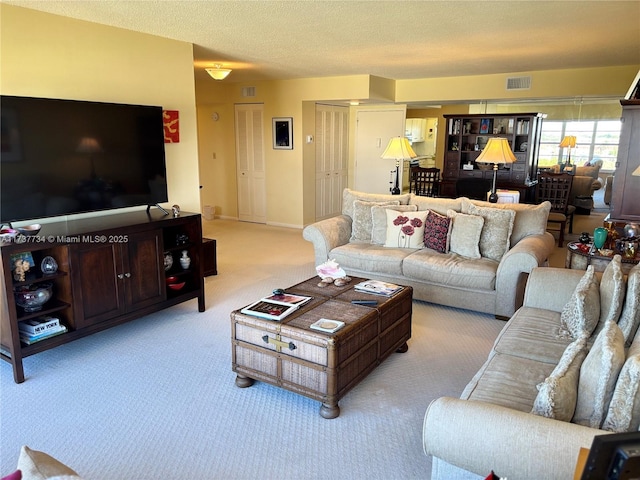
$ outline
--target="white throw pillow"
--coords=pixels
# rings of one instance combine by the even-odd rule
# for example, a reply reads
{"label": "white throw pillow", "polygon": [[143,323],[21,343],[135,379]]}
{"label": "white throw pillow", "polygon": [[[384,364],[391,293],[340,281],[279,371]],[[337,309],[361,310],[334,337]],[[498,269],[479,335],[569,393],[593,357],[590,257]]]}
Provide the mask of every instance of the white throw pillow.
{"label": "white throw pillow", "polygon": [[358,200],[354,200],[353,210],[352,233],[349,242],[370,242],[373,223],[372,222],[372,214],[371,210],[373,206],[399,205],[399,201],[377,202],[369,202]]}
{"label": "white throw pillow", "polygon": [[424,248],[424,235],[425,221],[428,213],[427,211],[405,212],[399,212],[392,210],[386,210],[387,226],[386,239],[384,245],[385,247],[414,248]]}
{"label": "white throw pillow", "polygon": [[618,377],[625,360],[624,339],[622,332],[615,322],[607,322],[597,337],[582,365],[580,372],[576,410],[572,422],[594,428],[600,428],[606,416]]}
{"label": "white throw pillow", "polygon": [[640,426],[640,355],[634,355],[627,358],[620,372],[605,420],[602,426],[603,429],[615,432],[625,432],[636,431]]}
{"label": "white throw pillow", "polygon": [[372,222],[371,239],[372,244],[384,245],[386,240],[387,224],[386,210],[389,209],[399,212],[413,212],[417,211],[417,205],[398,205],[396,206],[375,206],[371,207]]}
{"label": "white throw pillow", "polygon": [[624,278],[621,265],[621,255],[615,255],[606,268],[600,281],[600,304],[601,308],[600,317],[600,323],[603,324],[607,321],[618,321],[623,304],[625,293],[626,284]]}
{"label": "white throw pillow", "polygon": [[578,384],[581,366],[587,353],[587,337],[582,337],[567,346],[558,364],[544,382],[537,385],[539,392],[535,400],[531,413],[549,418],[570,422],[575,412],[577,400]]}
{"label": "white throw pillow", "polygon": [[625,342],[626,346],[630,346],[635,336],[640,324],[640,263],[630,270],[627,276],[627,288],[626,295],[618,323],[625,337]]}
{"label": "white throw pillow", "polygon": [[508,209],[501,209],[486,207],[479,207],[473,204],[469,204],[467,213],[480,216],[484,218],[484,223],[479,244],[481,256],[487,258],[494,260],[499,262],[510,247],[510,240],[516,214],[514,210]]}
{"label": "white throw pillow", "polygon": [[448,242],[450,252],[469,258],[477,259],[481,258],[479,246],[480,238],[484,222],[484,218],[474,215],[463,214],[452,210],[447,210],[447,216],[451,218],[450,238]]}
{"label": "white throw pillow", "polygon": [[589,265],[585,273],[577,285],[572,295],[567,303],[563,308],[560,319],[560,335],[570,337],[576,339],[584,335],[590,336],[597,326],[600,314],[600,297],[599,284],[592,265]]}

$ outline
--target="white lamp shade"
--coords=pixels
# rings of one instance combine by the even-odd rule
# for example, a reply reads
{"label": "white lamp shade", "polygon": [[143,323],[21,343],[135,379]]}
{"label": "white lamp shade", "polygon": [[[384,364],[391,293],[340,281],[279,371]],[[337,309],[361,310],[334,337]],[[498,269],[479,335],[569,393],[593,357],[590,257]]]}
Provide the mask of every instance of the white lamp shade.
{"label": "white lamp shade", "polygon": [[508,139],[504,138],[495,137],[489,139],[485,147],[476,160],[476,163],[500,164],[509,163],[515,163],[517,160],[510,147]]}
{"label": "white lamp shade", "polygon": [[233,70],[229,69],[221,68],[218,65],[214,68],[207,68],[205,69],[210,76],[216,80],[222,80],[228,76],[231,72]]}
{"label": "white lamp shade", "polygon": [[392,137],[381,156],[382,159],[389,159],[400,160],[416,158],[417,154],[413,150],[407,138],[403,137]]}
{"label": "white lamp shade", "polygon": [[573,148],[576,146],[576,136],[565,136],[559,145],[559,147],[563,147],[564,148],[568,147]]}
{"label": "white lamp shade", "polygon": [[85,154],[98,153],[102,152],[102,148],[96,138],[90,137],[82,137],[81,140],[76,149],[76,152]]}

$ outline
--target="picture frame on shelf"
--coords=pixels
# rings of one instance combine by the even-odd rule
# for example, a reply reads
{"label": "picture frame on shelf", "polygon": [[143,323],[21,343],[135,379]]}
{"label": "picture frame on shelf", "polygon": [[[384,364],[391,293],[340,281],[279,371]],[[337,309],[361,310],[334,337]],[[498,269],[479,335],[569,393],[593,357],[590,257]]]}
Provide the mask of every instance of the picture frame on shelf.
{"label": "picture frame on shelf", "polygon": [[491,120],[487,118],[482,118],[480,124],[480,129],[479,133],[482,134],[487,134],[491,132]]}
{"label": "picture frame on shelf", "polygon": [[273,149],[293,150],[292,122],[293,122],[292,117],[274,117],[272,120],[273,142]]}

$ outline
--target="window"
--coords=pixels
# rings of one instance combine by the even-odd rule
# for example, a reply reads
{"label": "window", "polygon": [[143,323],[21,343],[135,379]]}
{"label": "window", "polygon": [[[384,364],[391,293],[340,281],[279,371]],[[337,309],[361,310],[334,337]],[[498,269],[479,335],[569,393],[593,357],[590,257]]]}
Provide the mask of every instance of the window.
{"label": "window", "polygon": [[621,126],[620,120],[584,120],[582,121],[544,121],[542,127],[539,160],[539,167],[548,167],[560,163],[565,163],[569,155],[569,148],[559,148],[560,141],[567,135],[576,135],[576,148],[571,149],[571,163],[579,166],[591,159],[599,159],[603,161],[602,171],[615,171]]}

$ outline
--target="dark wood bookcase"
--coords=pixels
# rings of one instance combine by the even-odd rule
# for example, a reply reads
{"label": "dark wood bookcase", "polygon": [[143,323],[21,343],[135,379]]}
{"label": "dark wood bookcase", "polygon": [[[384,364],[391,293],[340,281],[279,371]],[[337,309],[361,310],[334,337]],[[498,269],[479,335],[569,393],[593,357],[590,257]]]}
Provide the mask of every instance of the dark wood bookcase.
{"label": "dark wood bookcase", "polygon": [[470,189],[475,183],[481,186],[479,191],[486,192],[485,185],[490,184],[493,177],[491,166],[483,168],[475,161],[490,138],[495,137],[507,138],[518,161],[497,171],[497,189],[519,190],[521,203],[531,199],[536,178],[541,128],[544,114],[538,113],[521,113],[519,114],[491,114],[445,115],[446,128],[443,170],[440,195],[446,197],[455,197],[459,195],[474,196],[469,192],[465,192],[463,185]]}
{"label": "dark wood bookcase", "polygon": [[[204,267],[201,219],[200,214],[182,212],[178,217],[164,215],[159,209],[140,211],[45,223],[38,235],[30,237],[19,236],[12,240],[0,243],[2,304],[0,312],[0,358],[12,364],[15,383],[24,382],[23,358],[186,301],[197,298],[199,312],[205,311],[204,282]],[[27,345],[20,341],[19,322],[43,315],[56,316],[67,328],[68,332]],[[27,312],[15,303],[14,288],[25,285],[46,283],[53,283],[53,295],[40,311]],[[35,262],[24,281],[16,281],[12,271],[12,256],[28,252]],[[57,273],[46,275],[40,272],[40,263],[45,256],[52,256],[58,265]],[[181,290],[168,289],[165,278],[172,275],[185,284]],[[186,249],[191,262],[187,269],[182,268],[178,259]],[[164,255],[171,255],[174,261],[170,269],[165,268]]]}

